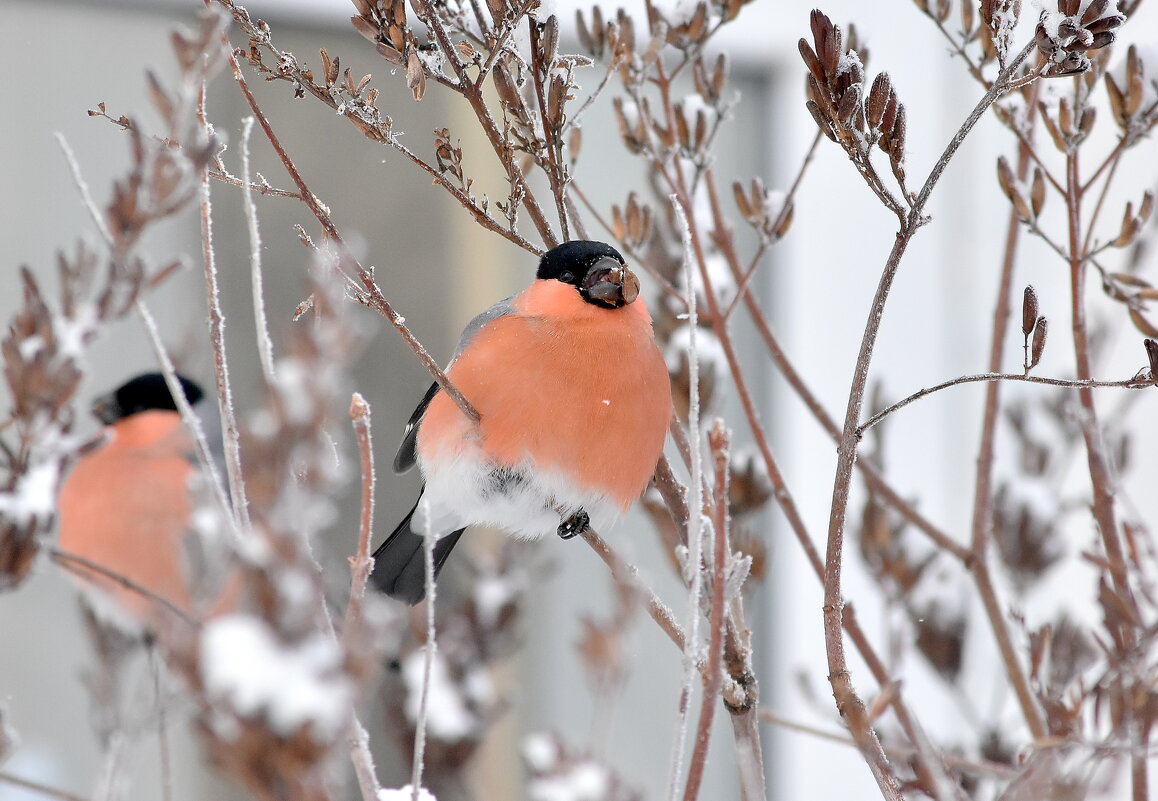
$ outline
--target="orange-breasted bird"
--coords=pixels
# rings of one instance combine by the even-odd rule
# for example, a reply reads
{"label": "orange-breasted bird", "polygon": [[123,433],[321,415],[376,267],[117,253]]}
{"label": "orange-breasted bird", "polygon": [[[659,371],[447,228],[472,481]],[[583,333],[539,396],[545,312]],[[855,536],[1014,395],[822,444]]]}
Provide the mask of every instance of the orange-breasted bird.
{"label": "orange-breasted bird", "polygon": [[[192,613],[192,595],[184,566],[184,538],[190,527],[191,504],[188,485],[193,471],[198,469],[194,447],[162,375],[154,372],[136,377],[93,403],[93,413],[105,426],[105,440],[79,459],[62,486],[58,497],[59,548],[126,579],[186,612]],[[72,573],[99,591],[89,594],[104,614],[131,627],[142,625],[149,629],[160,624],[169,611],[158,600],[77,564],[66,562]],[[179,377],[183,392],[191,404],[202,398],[202,390],[190,379]],[[112,605],[101,602],[110,597]]]}
{"label": "orange-breasted bird", "polygon": [[418,464],[423,474],[425,503],[417,503],[374,554],[373,584],[384,593],[414,605],[425,597],[423,534],[428,530],[438,537],[434,547],[435,575],[469,524],[494,525],[517,537],[537,538],[553,531],[566,540],[590,527],[603,528],[628,509],[646,488],[660,458],[671,414],[671,392],[666,364],[653,336],[651,317],[639,295],[639,282],[616,249],[594,241],[571,241],[551,249],[541,258],[535,281],[520,294],[499,302],[473,319],[462,334],[447,370],[448,377],[480,414],[475,424],[436,383],[430,387],[409,421],[393,464],[396,473]]}

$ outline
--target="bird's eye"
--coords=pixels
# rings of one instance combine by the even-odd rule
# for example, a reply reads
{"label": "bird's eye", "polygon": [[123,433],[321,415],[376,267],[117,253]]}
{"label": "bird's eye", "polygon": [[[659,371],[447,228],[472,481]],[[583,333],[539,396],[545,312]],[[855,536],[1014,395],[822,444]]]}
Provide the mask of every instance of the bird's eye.
{"label": "bird's eye", "polygon": [[558,280],[564,283],[569,283],[573,281],[575,276],[571,271],[564,271],[559,275]]}

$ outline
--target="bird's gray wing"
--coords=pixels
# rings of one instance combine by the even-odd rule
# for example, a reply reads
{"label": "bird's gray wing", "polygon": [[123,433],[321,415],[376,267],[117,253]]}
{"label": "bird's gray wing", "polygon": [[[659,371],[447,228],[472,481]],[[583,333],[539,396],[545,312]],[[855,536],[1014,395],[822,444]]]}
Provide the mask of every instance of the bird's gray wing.
{"label": "bird's gray wing", "polygon": [[[403,437],[395,456],[393,467],[394,473],[404,473],[416,464],[416,440],[419,426],[427,408],[439,390],[438,383],[432,383],[411,416],[404,430]],[[450,363],[453,363],[483,327],[499,318],[515,312],[513,296],[500,301],[473,318],[464,329],[454,350]]]}

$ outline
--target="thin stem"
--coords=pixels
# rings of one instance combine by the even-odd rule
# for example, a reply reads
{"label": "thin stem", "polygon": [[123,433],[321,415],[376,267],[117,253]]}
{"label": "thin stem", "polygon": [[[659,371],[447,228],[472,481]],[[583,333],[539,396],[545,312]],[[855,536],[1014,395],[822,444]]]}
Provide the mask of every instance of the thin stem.
{"label": "thin stem", "polygon": [[[202,254],[206,290],[210,339],[215,367],[216,395],[222,426],[222,438],[225,455],[225,464],[232,505],[232,518],[241,530],[249,531],[250,522],[242,469],[240,446],[240,436],[234,409],[224,334],[225,320],[221,305],[213,240],[212,215],[209,174],[207,165],[200,178],[200,219]],[[203,81],[198,91],[197,118],[205,138],[211,137],[205,110],[205,86]]]}
{"label": "thin stem", "polygon": [[419,801],[419,795],[422,785],[430,693],[430,686],[436,649],[435,614],[436,587],[433,554],[436,537],[432,529],[432,516],[428,498],[421,499],[423,507],[424,530],[423,535],[424,578],[426,594],[426,639],[424,647],[422,683],[418,711],[416,717],[411,780],[412,792],[412,801]]}
{"label": "thin stem", "polygon": [[726,573],[728,557],[728,491],[730,437],[718,419],[709,436],[709,441],[715,473],[714,490],[713,551],[711,565],[712,574],[708,656],[708,673],[702,699],[693,752],[689,765],[688,779],[685,786],[684,801],[694,801],[698,796],[703,777],[714,714],[723,677],[723,645]]}
{"label": "thin stem", "polygon": [[194,627],[199,623],[195,618],[172,602],[121,574],[81,556],[57,548],[53,548],[48,551],[53,560],[66,569],[83,578],[92,578],[86,572],[93,573],[110,580],[135,593],[165,608],[184,622]]}
{"label": "thin stem", "polygon": [[259,183],[251,183],[247,184],[240,179],[219,168],[210,168],[209,174],[212,179],[228,184],[237,188],[247,188],[251,191],[263,195],[298,200],[302,200],[300,193],[278,189],[267,184]]}
{"label": "thin stem", "polygon": [[74,152],[61,132],[55,132],[54,135],[66,159],[74,184],[81,196],[82,203],[89,212],[90,218],[96,227],[103,241],[111,251],[114,247],[114,241],[106,220],[97,207],[87,183],[84,179]]}
{"label": "thin stem", "polygon": [[[856,744],[846,733],[822,729],[783,717],[766,709],[761,709],[760,716],[762,722],[817,739],[855,748]],[[984,777],[996,778],[1008,781],[1018,775],[1017,770],[1007,765],[982,759],[973,760],[946,754],[942,757],[948,766],[963,773]],[[915,747],[907,745],[885,743],[885,749],[893,759],[900,761],[911,759],[916,753]]]}
{"label": "thin stem", "polygon": [[250,180],[250,138],[254,122],[254,117],[246,117],[243,121],[243,131],[240,149],[243,205],[249,234],[251,278],[257,344],[260,362],[264,378],[267,383],[272,383],[274,379],[273,345],[270,336],[264,301],[263,280],[261,261],[261,240],[256,209],[253,199]]}
{"label": "thin stem", "polygon": [[[699,374],[699,352],[697,346],[698,311],[694,286],[689,221],[676,196],[671,196],[672,206],[682,243],[682,259],[685,281],[689,337],[687,352],[689,370],[688,393],[688,426],[691,494],[686,528],[687,558],[685,573],[687,584],[687,637],[683,654],[683,679],[678,706],[678,723],[672,756],[669,796],[673,801],[677,795],[688,728],[690,703],[700,639],[699,629],[703,588],[703,544],[708,525],[704,512],[703,434],[700,419]],[[704,681],[710,684],[711,658],[709,654],[708,676]],[[693,778],[689,772],[689,785]],[[716,703],[713,695],[710,703]]]}
{"label": "thin stem", "polygon": [[356,555],[351,560],[351,589],[342,628],[342,638],[344,649],[349,651],[352,637],[361,636],[362,608],[367,581],[373,565],[370,555],[370,544],[372,536],[376,481],[371,431],[371,409],[361,394],[355,392],[352,397],[349,412],[357,443],[360,459],[361,489],[360,519]]}
{"label": "thin stem", "polygon": [[[1087,224],[1087,230],[1082,246],[1082,253],[1092,257],[1091,245],[1095,231],[1097,221],[1106,199],[1115,174],[1125,150],[1120,143],[1114,150],[1109,159],[1110,167]],[[1092,183],[1091,180],[1081,191],[1083,195]]]}
{"label": "thin stem", "polygon": [[378,801],[380,785],[377,779],[372,754],[369,747],[369,737],[365,728],[355,716],[350,724],[351,759],[363,801]]}
{"label": "thin stem", "polygon": [[[1081,428],[1087,451],[1087,458],[1093,493],[1093,514],[1100,530],[1115,587],[1126,594],[1129,590],[1127,563],[1120,540],[1113,499],[1113,484],[1104,450],[1104,444],[1091,387],[1079,388],[1079,400],[1083,413]],[[1085,312],[1084,291],[1087,262],[1081,255],[1081,207],[1082,199],[1078,152],[1067,153],[1067,192],[1066,197],[1069,232],[1071,292],[1071,325],[1075,351],[1076,374],[1079,380],[1089,380],[1092,371]]]}
{"label": "thin stem", "polygon": [[167,724],[166,706],[163,689],[163,677],[159,655],[152,643],[148,649],[149,662],[153,680],[154,698],[156,706],[159,761],[162,789],[162,801],[172,801],[173,797],[172,772]]}
{"label": "thin stem", "polygon": [[918,391],[876,413],[856,429],[858,437],[890,415],[919,399],[950,387],[971,383],[984,382],[1011,381],[1081,389],[1110,387],[1136,389],[1151,385],[1154,381],[1142,381],[1136,378],[1115,381],[1097,380],[1072,380],[1021,374],[985,373],[957,377]]}
{"label": "thin stem", "polygon": [[239,537],[239,533],[231,504],[211,451],[201,420],[190,404],[179,381],[173,364],[163,342],[155,319],[143,301],[138,297],[134,302],[134,307],[142,321],[158,361],[167,386],[183,422],[193,439],[201,469],[206,471],[215,498],[221,511],[233,524],[230,529],[235,539]]}

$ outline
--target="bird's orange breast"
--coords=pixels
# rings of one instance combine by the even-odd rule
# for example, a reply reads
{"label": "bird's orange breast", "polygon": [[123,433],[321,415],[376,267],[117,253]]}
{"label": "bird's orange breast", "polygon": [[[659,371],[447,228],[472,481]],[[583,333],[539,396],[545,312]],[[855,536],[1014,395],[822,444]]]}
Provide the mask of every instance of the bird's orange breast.
{"label": "bird's orange breast", "polygon": [[[177,413],[152,410],[134,415],[111,426],[113,440],[79,461],[63,485],[59,497],[59,547],[124,577],[186,610],[191,602],[182,565],[181,541],[188,527],[190,512],[187,484],[192,466],[189,457],[193,447]],[[156,620],[157,602],[104,578],[92,577],[92,582],[107,590],[134,616],[144,621]]]}
{"label": "bird's orange breast", "polygon": [[517,466],[530,459],[535,468],[560,472],[582,489],[605,492],[624,511],[645,489],[661,454],[671,412],[670,385],[666,366],[653,338],[650,316],[641,300],[619,309],[607,309],[583,302],[574,288],[554,281],[538,281],[513,301],[515,312],[494,320],[480,330],[450,367],[447,375],[479,411],[481,420],[476,429],[443,392],[434,397],[418,431],[418,448],[424,462],[454,456],[456,451],[477,445],[498,466]]}

